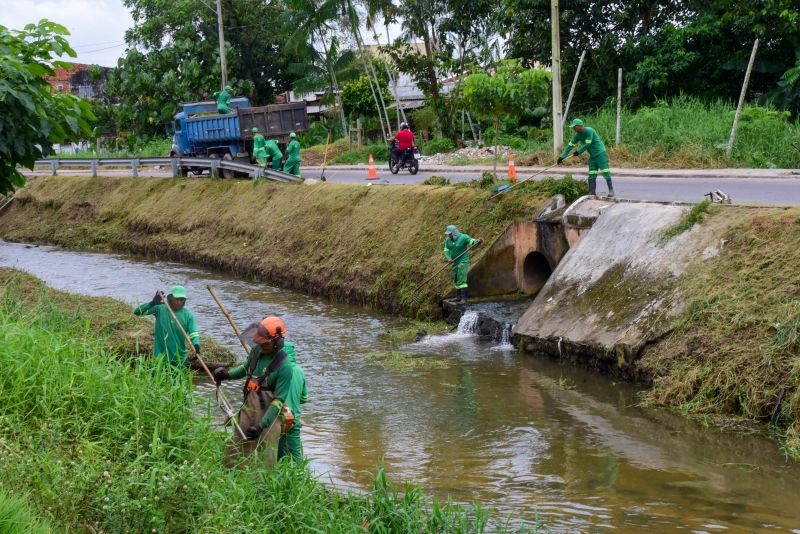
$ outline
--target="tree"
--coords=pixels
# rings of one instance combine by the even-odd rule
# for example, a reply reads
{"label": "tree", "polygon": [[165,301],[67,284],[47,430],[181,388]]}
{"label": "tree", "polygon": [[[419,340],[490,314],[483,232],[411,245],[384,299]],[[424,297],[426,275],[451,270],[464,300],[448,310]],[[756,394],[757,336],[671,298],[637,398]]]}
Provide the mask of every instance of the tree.
{"label": "tree", "polygon": [[[141,136],[163,135],[182,102],[213,97],[214,92],[220,90],[221,80],[216,13],[202,0],[125,0],[125,5],[131,9],[135,25],[125,34],[129,49],[109,78],[106,94],[118,103],[119,123],[128,125]],[[297,55],[283,48],[293,30],[283,3],[254,0],[223,0],[223,22],[225,26],[225,45],[229,79],[237,93],[246,95],[256,104],[270,104],[276,95],[291,89],[293,78],[289,73],[289,64],[297,62]]]}
{"label": "tree", "polygon": [[494,73],[476,72],[465,78],[461,93],[466,106],[478,118],[492,120],[495,128],[495,144],[494,173],[496,177],[500,122],[505,116],[520,115],[536,116],[539,108],[548,104],[550,85],[552,78],[549,72],[537,69],[525,69],[515,60],[506,60],[499,64]]}
{"label": "tree", "polygon": [[94,119],[88,104],[72,94],[54,94],[43,75],[54,75],[54,69],[59,67],[68,68],[70,63],[54,59],[61,56],[77,57],[64,36],[69,34],[65,27],[44,19],[37,24],[30,24],[20,31],[0,27],[0,136],[0,193],[7,194],[24,185],[26,179],[16,170],[17,164],[32,169],[36,160],[51,151],[53,144],[63,142],[90,131],[89,121]]}
{"label": "tree", "polygon": [[[377,111],[368,78],[364,75],[348,83],[344,88],[342,92],[342,103],[347,114],[352,118],[361,117],[375,117]],[[379,84],[385,102],[391,102],[392,96],[388,89],[388,85],[385,78],[379,76]]]}

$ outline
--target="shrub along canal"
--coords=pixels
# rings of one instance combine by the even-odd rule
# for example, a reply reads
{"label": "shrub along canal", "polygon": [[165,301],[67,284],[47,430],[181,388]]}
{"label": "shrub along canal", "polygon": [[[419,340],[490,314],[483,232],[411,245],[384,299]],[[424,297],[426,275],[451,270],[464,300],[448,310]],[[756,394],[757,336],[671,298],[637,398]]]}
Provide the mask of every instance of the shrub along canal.
{"label": "shrub along canal", "polygon": [[[187,305],[195,314],[202,334],[213,337],[243,356],[243,351],[204,286],[211,283],[241,328],[270,313],[283,317],[309,382],[310,400],[303,413],[305,452],[322,481],[357,490],[365,489],[382,458],[392,480],[419,484],[430,494],[497,510],[496,518],[542,522],[554,530],[629,531],[682,527],[695,531],[776,529],[783,532],[800,526],[800,465],[786,461],[774,442],[758,436],[716,432],[662,410],[637,408],[637,389],[584,369],[560,365],[550,360],[518,354],[510,347],[483,342],[468,333],[430,336],[417,343],[399,343],[385,332],[408,326],[408,321],[356,307],[347,306],[181,264],[155,261],[122,255],[70,252],[54,248],[0,242],[0,265],[26,270],[56,288],[83,294],[113,297],[132,305],[151,298],[154,291],[182,282],[190,293]],[[197,393],[210,397],[214,387],[198,378]],[[226,385],[231,399],[240,399],[240,383]]]}

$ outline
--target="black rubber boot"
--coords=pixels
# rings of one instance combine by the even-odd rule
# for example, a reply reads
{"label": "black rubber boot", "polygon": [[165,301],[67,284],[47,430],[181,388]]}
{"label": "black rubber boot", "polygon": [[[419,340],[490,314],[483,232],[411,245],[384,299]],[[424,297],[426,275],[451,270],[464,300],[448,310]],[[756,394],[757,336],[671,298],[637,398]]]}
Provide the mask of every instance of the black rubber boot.
{"label": "black rubber boot", "polygon": [[607,178],[606,181],[608,189],[608,197],[612,197],[611,198],[615,197],[615,195],[613,187],[611,180]]}
{"label": "black rubber boot", "polygon": [[589,195],[596,195],[596,180],[588,180]]}

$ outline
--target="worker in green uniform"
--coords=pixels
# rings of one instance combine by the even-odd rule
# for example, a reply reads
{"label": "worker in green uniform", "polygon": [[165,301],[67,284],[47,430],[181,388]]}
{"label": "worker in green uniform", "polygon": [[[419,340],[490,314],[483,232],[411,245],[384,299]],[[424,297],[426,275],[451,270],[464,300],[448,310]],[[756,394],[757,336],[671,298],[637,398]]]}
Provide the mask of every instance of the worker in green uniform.
{"label": "worker in green uniform", "polygon": [[200,354],[200,336],[196,326],[194,314],[185,307],[187,296],[185,288],[179,285],[175,285],[171,289],[165,304],[162,291],[158,291],[150,302],[142,304],[133,310],[136,316],[151,315],[155,316],[155,330],[153,354],[153,358],[161,357],[173,366],[181,368],[186,367],[186,353],[187,349],[184,336],[166,306],[170,307],[184,331],[188,334],[196,352]]}
{"label": "worker in green uniform", "polygon": [[252,129],[253,135],[253,156],[261,167],[265,167],[267,159],[266,141],[263,135],[259,133],[258,127],[253,127]]}
{"label": "worker in green uniform", "polygon": [[444,255],[445,261],[451,265],[451,271],[457,292],[457,298],[465,302],[468,297],[468,287],[467,278],[469,267],[470,258],[469,251],[475,248],[484,242],[483,238],[475,239],[468,235],[459,231],[457,227],[453,225],[449,225],[446,229],[445,234]]}
{"label": "worker in green uniform", "polygon": [[232,97],[233,88],[229,84],[223,89],[225,90],[215,93],[217,97],[217,109],[219,114],[225,114],[230,113],[229,103]]}
{"label": "worker in green uniform", "polygon": [[301,161],[300,152],[300,144],[295,133],[296,132],[291,132],[289,136],[291,140],[286,151],[288,156],[284,167],[283,172],[293,174],[299,177],[300,173],[300,165]]}
{"label": "worker in green uniform", "polygon": [[283,155],[278,145],[277,141],[271,139],[266,142],[266,150],[272,162],[272,168],[275,170],[281,170],[282,161]]}
{"label": "worker in green uniform", "polygon": [[248,439],[256,439],[275,422],[282,425],[281,436],[278,445],[278,460],[287,456],[293,460],[300,460],[303,454],[300,434],[301,424],[301,405],[307,402],[308,394],[304,373],[296,361],[295,349],[292,343],[285,340],[286,329],[282,319],[270,315],[260,322],[252,339],[253,346],[245,363],[227,370],[221,367],[214,370],[214,377],[218,384],[225,380],[246,377],[245,393],[265,388],[273,392],[273,399],[260,423],[244,430]]}
{"label": "worker in green uniform", "polygon": [[575,132],[564,151],[556,162],[560,164],[567,158],[574,147],[579,144],[583,145],[574,152],[577,157],[588,150],[590,156],[588,161],[589,173],[588,182],[590,195],[596,195],[596,180],[598,174],[603,174],[607,184],[609,197],[615,196],[612,184],[611,176],[606,149],[604,143],[594,129],[585,125],[581,119],[577,118],[571,122],[570,126]]}

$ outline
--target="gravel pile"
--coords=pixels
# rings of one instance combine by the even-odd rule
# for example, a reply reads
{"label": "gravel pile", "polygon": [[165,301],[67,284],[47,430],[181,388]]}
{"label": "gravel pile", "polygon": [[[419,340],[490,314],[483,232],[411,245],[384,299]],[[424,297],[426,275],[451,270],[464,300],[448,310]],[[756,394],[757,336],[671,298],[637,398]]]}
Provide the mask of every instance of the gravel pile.
{"label": "gravel pile", "polygon": [[[423,163],[434,165],[448,164],[457,158],[477,159],[494,157],[494,145],[481,148],[466,147],[449,153],[442,153],[429,156],[422,156],[420,160]],[[501,156],[507,158],[512,151],[511,147],[500,145],[497,150]]]}

